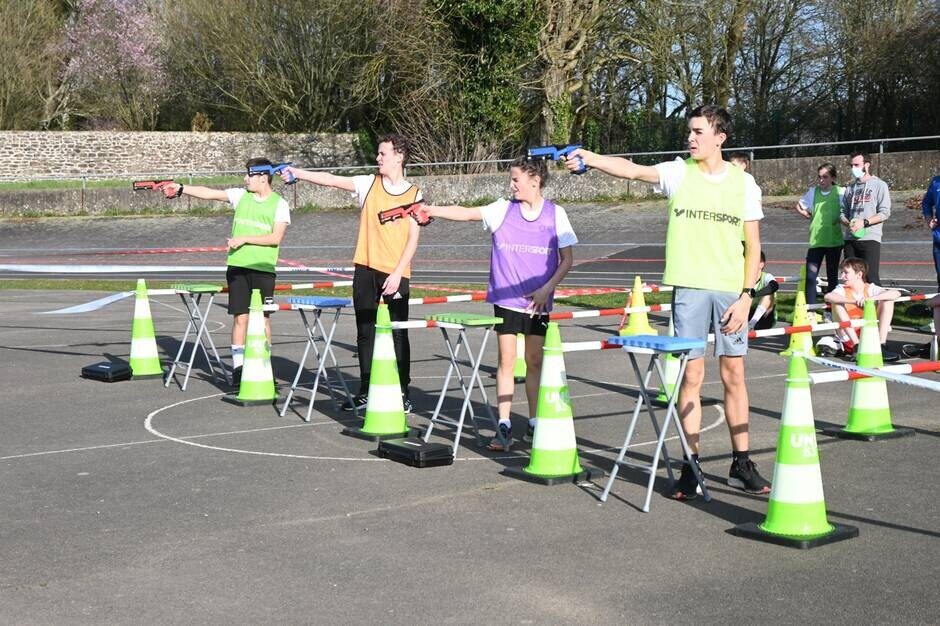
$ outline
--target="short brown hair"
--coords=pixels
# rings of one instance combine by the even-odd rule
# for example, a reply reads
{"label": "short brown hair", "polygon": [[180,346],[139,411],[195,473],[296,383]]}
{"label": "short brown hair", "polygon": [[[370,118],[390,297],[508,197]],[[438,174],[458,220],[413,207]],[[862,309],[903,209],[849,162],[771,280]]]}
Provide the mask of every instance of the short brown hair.
{"label": "short brown hair", "polygon": [[860,151],[856,151],[850,154],[850,160],[857,156],[861,156],[863,158],[863,162],[871,164],[872,162],[869,153]]}
{"label": "short brown hair", "polygon": [[692,110],[687,117],[690,119],[697,117],[704,117],[717,133],[723,133],[730,138],[732,126],[732,118],[725,108],[714,105],[701,105]]}
{"label": "short brown hair", "polygon": [[378,144],[385,143],[389,143],[393,146],[393,150],[403,156],[403,160],[402,165],[405,166],[409,162],[411,149],[411,141],[406,137],[400,134],[395,133],[391,133],[379,137]]}
{"label": "short brown hair", "polygon": [[549,171],[545,159],[532,159],[525,157],[517,157],[510,165],[510,169],[514,168],[518,168],[530,176],[539,177],[540,183],[540,189],[544,187],[549,177]]}
{"label": "short brown hair", "polygon": [[[251,171],[251,168],[259,166],[267,166],[271,167],[273,164],[269,159],[262,157],[254,157],[256,158],[251,158],[247,161],[245,166],[247,170]],[[271,184],[273,177],[273,173],[269,170],[267,174],[268,183]]]}
{"label": "short brown hair", "polygon": [[833,163],[828,162],[824,162],[817,167],[817,172],[821,170],[826,170],[827,174],[835,181],[837,177],[837,172],[836,168]]}
{"label": "short brown hair", "polygon": [[850,268],[856,272],[862,274],[865,280],[867,280],[868,266],[867,262],[863,259],[852,257],[848,257],[840,263],[839,269]]}

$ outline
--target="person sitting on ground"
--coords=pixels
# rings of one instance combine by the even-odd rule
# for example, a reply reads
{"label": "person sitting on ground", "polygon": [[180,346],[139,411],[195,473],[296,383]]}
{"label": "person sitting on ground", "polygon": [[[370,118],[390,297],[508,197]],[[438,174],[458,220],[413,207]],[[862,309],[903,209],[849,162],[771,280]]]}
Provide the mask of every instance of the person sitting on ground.
{"label": "person sitting on ground", "polygon": [[[900,292],[894,289],[885,289],[875,284],[866,282],[868,266],[865,260],[849,257],[840,264],[840,285],[825,295],[824,299],[832,305],[832,316],[839,322],[862,318],[864,305],[867,300],[876,302],[882,356],[885,362],[899,361],[899,355],[886,348],[887,335],[891,327],[894,307],[894,300],[900,297]],[[856,353],[859,340],[859,336],[855,328],[850,327],[837,330],[837,336],[842,345],[842,350],[845,355],[852,355]]]}
{"label": "person sitting on ground", "polygon": [[458,221],[482,220],[484,227],[492,233],[491,265],[486,300],[494,305],[494,316],[502,318],[502,323],[495,326],[498,340],[497,393],[498,416],[497,437],[488,445],[491,451],[507,451],[512,443],[510,414],[514,391],[514,370],[516,359],[516,334],[525,335],[526,389],[530,420],[525,438],[531,439],[534,433],[544,342],[555,289],[570,269],[573,262],[572,246],[578,242],[564,208],[541,196],[548,177],[548,169],[544,159],[533,160],[522,157],[512,162],[509,172],[512,200],[501,199],[482,207],[444,206],[425,206],[427,213],[432,217]]}
{"label": "person sitting on ground", "polygon": [[772,273],[764,271],[766,260],[765,253],[761,250],[759,265],[760,275],[754,287],[756,293],[750,309],[750,317],[748,324],[749,330],[762,330],[772,328],[777,324],[775,293],[779,290],[779,285]]}
{"label": "person sitting on ground", "polygon": [[901,349],[903,355],[910,358],[918,358],[931,359],[932,342],[935,341],[940,341],[940,293],[924,303],[932,310],[935,336],[934,340],[921,344],[904,344]]}

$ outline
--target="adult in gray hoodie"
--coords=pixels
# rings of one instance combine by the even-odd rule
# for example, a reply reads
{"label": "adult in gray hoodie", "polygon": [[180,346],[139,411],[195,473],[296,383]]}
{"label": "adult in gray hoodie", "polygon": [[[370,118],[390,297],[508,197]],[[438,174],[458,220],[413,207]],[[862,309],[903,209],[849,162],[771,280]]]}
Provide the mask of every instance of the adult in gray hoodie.
{"label": "adult in gray hoodie", "polygon": [[871,159],[867,153],[855,152],[850,158],[853,181],[846,189],[842,199],[842,209],[841,222],[845,228],[844,243],[844,258],[857,258],[864,259],[868,266],[867,282],[881,284],[879,273],[880,256],[883,222],[889,218],[891,210],[891,201],[888,186],[884,181],[870,173]]}

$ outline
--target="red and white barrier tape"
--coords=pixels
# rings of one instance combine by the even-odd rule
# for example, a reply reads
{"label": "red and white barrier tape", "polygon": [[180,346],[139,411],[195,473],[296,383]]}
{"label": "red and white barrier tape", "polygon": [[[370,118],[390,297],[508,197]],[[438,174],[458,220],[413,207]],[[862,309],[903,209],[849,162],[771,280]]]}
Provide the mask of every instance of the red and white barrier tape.
{"label": "red and white barrier tape", "polygon": [[907,375],[893,373],[884,369],[864,368],[849,364],[837,362],[817,357],[812,357],[808,356],[806,358],[811,362],[837,370],[861,374],[870,377],[879,377],[888,381],[933,391],[940,391],[940,382],[927,380]]}
{"label": "red and white barrier tape", "polygon": [[[895,374],[907,374],[922,373],[940,371],[940,361],[928,361],[908,364],[890,365],[873,371],[883,371]],[[870,377],[869,375],[852,371],[840,370],[842,371],[810,373],[810,381],[815,384],[853,380]]]}

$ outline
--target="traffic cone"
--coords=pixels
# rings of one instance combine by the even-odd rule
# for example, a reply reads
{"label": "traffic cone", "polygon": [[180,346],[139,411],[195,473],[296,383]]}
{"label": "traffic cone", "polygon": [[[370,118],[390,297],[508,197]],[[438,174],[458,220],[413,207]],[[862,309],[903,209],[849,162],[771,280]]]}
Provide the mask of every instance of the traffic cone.
{"label": "traffic cone", "polygon": [[137,283],[129,362],[133,379],[141,379],[162,378],[163,374],[158,352],[146,285],[144,279],[138,279]]}
{"label": "traffic cone", "polygon": [[805,360],[801,354],[795,354],[789,361],[787,382],[778,438],[776,461],[766,517],[762,524],[748,523],[735,526],[731,532],[739,536],[805,549],[858,536],[857,527],[829,523],[824,499],[810,389],[810,381]]}
{"label": "traffic cone", "polygon": [[388,307],[385,303],[380,303],[378,307],[368,397],[363,426],[359,428],[350,427],[343,430],[343,434],[376,441],[392,438],[406,437],[409,432],[403,401],[392,334],[391,322]]}
{"label": "traffic cone", "polygon": [[571,482],[578,482],[589,479],[592,472],[581,467],[579,461],[559,328],[557,322],[549,322],[543,350],[543,358],[536,414],[536,421],[529,464],[523,469],[506,469],[507,474],[534,482],[549,485]]}
{"label": "traffic cone", "polygon": [[[618,336],[649,335],[657,335],[657,330],[650,326],[648,319],[647,312],[643,311],[644,312],[630,313],[626,327],[619,328]],[[641,308],[646,306],[640,276],[636,275],[633,288],[631,292],[630,304],[630,308]]]}
{"label": "traffic cone", "polygon": [[[870,441],[913,435],[913,430],[904,428],[895,429],[892,424],[886,381],[879,377],[868,377],[854,380],[846,427],[839,429],[825,429],[824,434],[845,438]],[[866,299],[863,311],[864,324],[861,328],[856,363],[859,367],[874,369],[883,368],[883,363],[875,302]]]}
{"label": "traffic cone", "polygon": [[[676,386],[679,382],[680,361],[672,352],[667,352],[662,358],[664,380],[661,380],[659,392],[656,398],[657,402],[664,404],[668,403],[668,398],[672,396]],[[670,315],[668,336],[675,336],[673,319]]]}
{"label": "traffic cone", "polygon": [[[780,353],[783,356],[793,356],[797,354],[804,356],[815,356],[813,344],[812,333],[808,331],[791,334],[789,347]],[[804,291],[796,291],[792,326],[802,326],[810,324]]]}
{"label": "traffic cone", "polygon": [[271,362],[270,346],[267,339],[260,290],[254,288],[251,293],[242,375],[238,395],[225,395],[222,400],[242,406],[273,404],[277,398]]}
{"label": "traffic cone", "polygon": [[515,383],[524,383],[526,379],[527,366],[525,360],[525,336],[521,333],[517,333],[516,338],[516,359],[514,367],[513,375]]}

